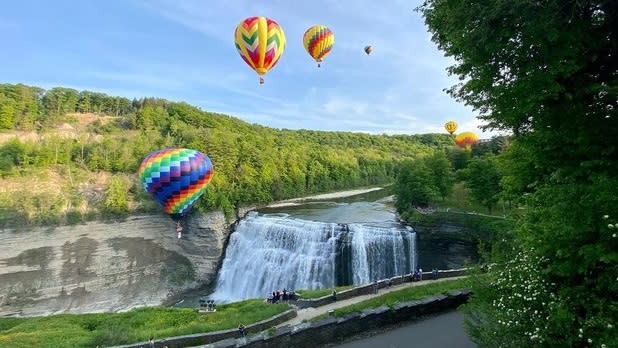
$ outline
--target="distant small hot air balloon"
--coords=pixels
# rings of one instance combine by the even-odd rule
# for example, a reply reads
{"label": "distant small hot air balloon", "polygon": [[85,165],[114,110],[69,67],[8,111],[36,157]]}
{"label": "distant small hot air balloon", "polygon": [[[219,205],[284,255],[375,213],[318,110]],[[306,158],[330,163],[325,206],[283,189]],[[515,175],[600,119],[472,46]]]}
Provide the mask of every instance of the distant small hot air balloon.
{"label": "distant small hot air balloon", "polygon": [[467,150],[470,151],[472,146],[478,143],[479,139],[477,135],[475,133],[471,132],[465,132],[458,134],[455,138],[455,142],[458,146]]}
{"label": "distant small hot air balloon", "polygon": [[456,122],[451,120],[452,121],[448,121],[444,126],[447,132],[452,135],[457,129],[458,126]]}
{"label": "distant small hot air balloon", "polygon": [[177,224],[178,239],[180,238],[182,229],[179,222],[188,212],[196,201],[205,191],[214,174],[212,162],[205,154],[195,150],[183,148],[172,147],[152,152],[145,157],[141,163],[138,172],[140,180],[146,192],[150,193],[157,202],[162,206],[164,210]]}
{"label": "distant small hot air balloon", "polygon": [[334,34],[329,28],[323,25],[314,25],[306,30],[303,36],[303,43],[306,50],[313,59],[319,64],[316,65],[320,68],[320,64],[323,60],[330,52],[335,42]]}
{"label": "distant small hot air balloon", "polygon": [[283,30],[274,20],[263,17],[250,17],[241,21],[237,26],[234,34],[236,47],[241,57],[260,77],[260,84],[264,83],[263,75],[264,75],[277,64],[285,48],[286,42],[285,36]]}
{"label": "distant small hot air balloon", "polygon": [[364,50],[367,55],[371,54],[371,53],[373,49],[371,45],[367,45],[369,46],[365,46]]}

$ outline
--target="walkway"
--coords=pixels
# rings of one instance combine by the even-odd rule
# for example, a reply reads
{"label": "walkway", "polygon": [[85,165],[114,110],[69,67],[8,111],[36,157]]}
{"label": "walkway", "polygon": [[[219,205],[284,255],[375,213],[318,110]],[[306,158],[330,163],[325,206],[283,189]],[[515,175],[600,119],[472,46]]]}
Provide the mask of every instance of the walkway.
{"label": "walkway", "polygon": [[385,288],[379,289],[378,294],[371,294],[361,295],[344,300],[339,301],[326,305],[315,308],[306,308],[298,310],[296,317],[276,326],[279,327],[289,325],[291,326],[299,324],[306,320],[309,320],[318,316],[328,313],[328,311],[344,307],[370,299],[391,292],[396,291],[410,287],[419,286],[444,281],[456,279],[465,278],[465,276],[461,276],[457,277],[443,278],[435,280],[426,280],[415,282],[409,282]]}

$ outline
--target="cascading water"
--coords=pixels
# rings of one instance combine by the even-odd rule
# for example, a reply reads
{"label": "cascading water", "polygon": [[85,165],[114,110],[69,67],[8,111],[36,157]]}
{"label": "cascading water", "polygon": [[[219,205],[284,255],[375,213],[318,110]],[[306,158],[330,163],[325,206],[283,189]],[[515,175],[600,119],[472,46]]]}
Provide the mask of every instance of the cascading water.
{"label": "cascading water", "polygon": [[225,257],[219,274],[215,291],[210,297],[219,302],[233,301],[249,298],[264,298],[275,290],[290,289],[312,289],[332,287],[336,285],[361,284],[391,276],[410,273],[415,264],[415,234],[410,230],[392,223],[385,226],[377,224],[342,224],[311,221],[293,218],[286,214],[269,214],[263,215],[253,212],[239,223],[235,231],[231,234]]}

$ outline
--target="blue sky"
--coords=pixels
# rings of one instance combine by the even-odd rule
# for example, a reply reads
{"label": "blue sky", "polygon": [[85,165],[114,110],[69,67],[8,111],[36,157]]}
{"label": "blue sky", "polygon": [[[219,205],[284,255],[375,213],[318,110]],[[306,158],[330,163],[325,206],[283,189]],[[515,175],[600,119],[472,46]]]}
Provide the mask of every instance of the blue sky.
{"label": "blue sky", "polygon": [[[358,131],[374,133],[401,134],[444,132],[443,124],[452,118],[460,124],[459,131],[477,131],[484,139],[494,133],[480,133],[480,124],[471,108],[453,100],[442,90],[457,82],[456,77],[447,75],[445,68],[453,62],[444,56],[431,41],[420,14],[413,10],[421,1],[318,0],[306,1],[273,0],[269,1],[147,0],[71,1],[66,0],[46,1],[23,0],[4,3],[0,17],[0,83],[24,83],[43,87],[64,86],[130,97],[155,96],[177,101],[185,101],[206,110],[229,114],[250,122],[278,128]],[[287,39],[287,46],[280,61],[265,77],[266,83],[259,86],[257,75],[240,58],[233,44],[233,32],[239,21],[255,14],[275,19],[282,27]],[[313,24],[325,24],[335,33],[335,46],[319,70],[302,45],[302,34]],[[368,57],[363,51],[364,45],[372,45],[375,51]]]}

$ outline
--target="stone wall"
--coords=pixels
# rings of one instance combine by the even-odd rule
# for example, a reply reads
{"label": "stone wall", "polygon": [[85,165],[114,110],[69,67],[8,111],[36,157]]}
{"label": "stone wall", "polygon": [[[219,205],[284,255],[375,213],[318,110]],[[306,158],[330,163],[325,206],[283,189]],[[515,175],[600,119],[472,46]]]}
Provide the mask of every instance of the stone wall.
{"label": "stone wall", "polygon": [[[373,293],[373,284],[367,284],[342,291],[337,293],[337,300],[343,300],[361,295],[369,294]],[[296,303],[297,307],[300,308],[317,307],[329,304],[334,302],[331,295],[327,295],[316,299],[299,299]],[[445,278],[456,277],[464,275],[467,269],[462,267],[461,269],[445,270],[439,270],[438,278]],[[398,276],[390,279],[392,285],[398,285],[412,280],[407,276]],[[378,288],[381,289],[388,286],[388,279],[378,281]],[[431,279],[431,272],[423,272],[423,280]]]}
{"label": "stone wall", "polygon": [[229,236],[231,223],[227,221],[221,211],[204,214],[196,214],[186,221],[182,239],[178,241],[175,231],[175,223],[165,215],[152,215],[132,216],[124,221],[111,223],[95,222],[71,226],[49,227],[38,227],[27,230],[0,229],[0,316],[18,315],[24,316],[125,310],[140,306],[160,305],[166,300],[186,290],[206,286],[214,280]]}
{"label": "stone wall", "polygon": [[201,348],[225,348],[240,347],[263,348],[316,348],[327,344],[339,342],[352,336],[365,332],[387,327],[404,322],[416,320],[425,316],[442,312],[456,308],[467,301],[470,294],[470,290],[453,291],[448,294],[425,298],[421,300],[396,304],[392,310],[386,306],[366,310],[361,313],[353,313],[340,318],[331,317],[318,321],[300,324],[292,327],[288,326],[279,328],[270,335],[263,332],[244,339],[229,339],[206,345]]}
{"label": "stone wall", "polygon": [[[235,341],[235,338],[239,337],[239,333],[237,329],[225,330],[207,333],[178,336],[155,341],[155,347],[166,347],[172,348],[181,347],[187,347],[221,341],[231,342]],[[297,312],[291,309],[268,319],[246,326],[246,331],[248,334],[257,333],[275,326],[296,317]],[[132,348],[149,347],[148,342],[135,343],[135,344],[112,347],[113,348]]]}

